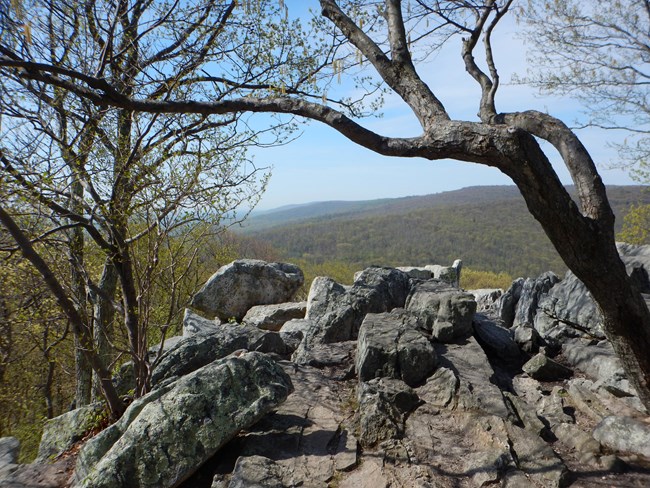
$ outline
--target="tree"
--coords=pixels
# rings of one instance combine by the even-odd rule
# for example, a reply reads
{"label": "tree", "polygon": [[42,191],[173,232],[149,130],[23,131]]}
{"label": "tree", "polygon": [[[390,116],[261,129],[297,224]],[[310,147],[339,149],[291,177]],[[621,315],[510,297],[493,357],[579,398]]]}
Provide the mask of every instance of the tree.
{"label": "tree", "polygon": [[[72,96],[64,89],[12,76],[1,82],[3,123],[0,153],[3,181],[17,198],[32,203],[33,209],[46,208],[51,214],[52,227],[45,234],[67,234],[72,284],[68,289],[33,247],[34,238],[19,228],[6,206],[0,216],[25,255],[42,272],[72,323],[83,356],[92,355],[98,382],[111,389],[105,380],[110,362],[108,328],[115,310],[121,314],[127,338],[125,351],[135,363],[137,397],[147,392],[150,367],[147,359],[150,303],[155,276],[159,272],[161,248],[198,221],[203,222],[203,232],[193,235],[195,246],[215,233],[224,215],[236,222],[233,211],[244,202],[253,207],[266,179],[245,155],[249,145],[277,142],[283,131],[282,125],[255,131],[245,128],[246,119],[236,114],[210,120],[201,115],[181,121],[178,116],[138,113],[128,109],[113,111],[95,107]],[[196,75],[206,52],[228,47],[222,26],[234,8],[208,1],[179,8],[165,18],[151,21],[144,15],[147,2],[120,2],[115,11],[111,2],[86,2],[81,12],[71,5],[37,1],[15,2],[4,19],[2,40],[21,47],[24,52],[58,62],[82,66],[88,58],[101,59],[99,71],[123,90],[133,94],[145,93],[160,98],[198,94],[186,81]],[[84,262],[85,236],[105,255],[103,270],[98,278]],[[86,381],[78,374],[78,403],[88,401]],[[162,84],[151,83],[161,68],[173,77]],[[137,262],[136,250],[143,242],[147,245],[144,264]],[[171,26],[186,21],[188,25],[178,39]],[[87,311],[86,295],[91,297],[93,308]],[[122,304],[115,299],[118,284]],[[41,14],[27,20],[27,12]],[[115,402],[109,402],[113,411],[119,413]],[[175,269],[182,279],[185,271]],[[170,324],[158,324],[165,330]]]}
{"label": "tree", "polygon": [[[583,281],[602,310],[606,332],[644,404],[650,406],[650,314],[640,294],[628,277],[615,245],[614,218],[603,183],[589,154],[574,132],[558,119],[536,111],[501,113],[495,108],[499,79],[491,42],[493,32],[512,6],[513,0],[431,1],[420,0],[404,5],[398,0],[378,2],[319,0],[322,17],[313,21],[314,32],[307,39],[329,38],[336,49],[335,63],[331,62],[332,52],[319,45],[306,46],[301,29],[288,47],[300,54],[307,48],[313,61],[304,66],[291,66],[288,53],[274,51],[271,59],[255,58],[256,70],[275,73],[282,81],[281,90],[244,85],[238,73],[222,76],[223,64],[206,64],[204,68],[222,88],[223,96],[191,99],[159,99],[149,96],[132,96],[101,76],[95,76],[82,69],[29,58],[4,43],[0,48],[0,66],[5,73],[63,88],[94,104],[150,113],[176,113],[218,115],[247,112],[268,112],[297,115],[327,124],[355,143],[386,156],[420,157],[431,160],[451,158],[495,167],[510,177],[519,188],[531,213],[540,223],[567,266]],[[329,74],[334,80],[349,68],[363,62],[371,66],[386,86],[407,104],[420,122],[422,134],[409,138],[386,137],[370,130],[354,119],[359,113],[356,105],[347,101],[336,103],[311,88],[316,74]],[[417,72],[417,44],[423,45],[421,53],[426,54],[437,39],[448,39],[462,35],[461,54],[467,72],[481,88],[478,121],[453,120],[440,99]],[[558,150],[572,177],[577,191],[577,202],[568,194],[536,139],[544,139]],[[476,58],[481,44],[485,68],[481,68]],[[263,12],[268,2],[252,2]],[[164,82],[168,75],[162,70],[157,82]],[[439,66],[436,75],[445,76],[445,66]],[[230,86],[237,86],[238,90],[225,93]]]}
{"label": "tree", "polygon": [[[608,2],[530,0],[523,14],[529,28],[526,38],[531,44],[530,55],[533,67],[524,80],[544,92],[571,96],[582,102],[587,116],[587,124],[609,130],[624,131],[627,135],[625,142],[617,145],[622,165],[628,166],[634,179],[644,184],[650,183],[650,98],[650,3],[645,0],[620,0]],[[638,244],[647,243],[648,221],[650,205],[636,205],[631,208],[620,238]]]}

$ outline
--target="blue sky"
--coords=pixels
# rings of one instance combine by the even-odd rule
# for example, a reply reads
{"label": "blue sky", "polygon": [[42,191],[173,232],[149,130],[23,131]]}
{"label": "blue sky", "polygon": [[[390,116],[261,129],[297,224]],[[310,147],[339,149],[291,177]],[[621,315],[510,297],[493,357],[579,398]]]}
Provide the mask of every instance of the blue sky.
{"label": "blue sky", "polygon": [[[512,184],[511,180],[495,169],[479,165],[448,160],[433,161],[411,158],[388,158],[356,145],[325,125],[313,122],[304,126],[301,137],[287,145],[254,151],[256,164],[272,167],[272,177],[257,209],[270,209],[285,205],[332,200],[362,200],[436,193],[469,186]],[[502,83],[497,99],[497,111],[541,110],[560,118],[571,126],[582,119],[580,104],[568,98],[540,97],[533,88],[509,84],[513,74],[526,75],[526,47],[516,33],[518,26],[511,21],[501,26],[495,37],[494,52]],[[475,120],[478,109],[479,91],[476,83],[465,71],[460,58],[460,39],[456,38],[425,64],[418,66],[418,71],[441,100],[454,119]],[[624,139],[625,133],[589,128],[577,132],[597,163],[606,184],[634,184],[627,172],[609,168],[617,162],[617,154],[610,144]],[[362,120],[364,125],[384,135],[393,136],[418,136],[422,131],[408,108],[397,96],[388,96],[383,110],[383,117]],[[551,147],[547,152],[563,182],[570,183],[570,179],[559,157]],[[296,12],[318,2],[311,1],[288,1],[289,12]],[[347,89],[344,81],[340,89]]]}

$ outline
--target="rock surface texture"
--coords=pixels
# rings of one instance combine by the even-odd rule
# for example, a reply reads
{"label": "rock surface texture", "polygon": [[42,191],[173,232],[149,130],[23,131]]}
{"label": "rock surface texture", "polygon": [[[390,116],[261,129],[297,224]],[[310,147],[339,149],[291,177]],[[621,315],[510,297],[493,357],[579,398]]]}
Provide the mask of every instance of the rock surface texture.
{"label": "rock surface texture", "polygon": [[[508,488],[599,487],[636,488],[650,486],[650,418],[629,386],[607,340],[599,339],[597,317],[584,313],[587,296],[554,301],[556,317],[574,317],[577,323],[538,321],[546,299],[564,294],[550,273],[534,280],[517,280],[507,292],[482,301],[479,315],[473,296],[431,276],[451,267],[428,267],[430,275],[419,269],[370,268],[358,274],[353,286],[345,287],[328,278],[317,278],[311,286],[305,319],[288,320],[276,333],[248,325],[206,323],[167,351],[155,371],[154,391],[131,405],[122,419],[86,443],[77,459],[76,486],[219,488],[265,487],[345,488],[414,487],[447,488],[501,487]],[[0,486],[25,488],[30,475],[40,477],[45,464],[13,467]],[[625,248],[634,258],[628,268],[643,279],[649,251]],[[66,487],[60,477],[40,486]],[[564,288],[580,290],[570,277]]]}
{"label": "rock surface texture", "polygon": [[297,266],[286,263],[269,263],[259,260],[244,259],[233,262],[219,269],[193,298],[191,302],[191,306],[209,315],[217,317],[223,321],[227,321],[233,318],[237,321],[241,321],[250,308],[257,305],[277,304],[290,301],[295,293],[304,281],[303,273]]}

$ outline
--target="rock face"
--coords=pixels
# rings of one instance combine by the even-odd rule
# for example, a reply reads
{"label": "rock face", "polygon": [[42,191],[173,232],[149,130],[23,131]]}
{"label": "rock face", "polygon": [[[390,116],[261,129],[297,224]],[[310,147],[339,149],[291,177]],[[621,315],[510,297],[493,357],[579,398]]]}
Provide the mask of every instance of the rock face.
{"label": "rock face", "polygon": [[258,260],[243,259],[233,262],[219,269],[192,299],[191,306],[207,314],[217,317],[223,321],[227,321],[233,318],[238,321],[242,320],[249,309],[256,305],[278,304],[289,301],[304,281],[303,273],[297,266],[285,263],[269,263]]}
{"label": "rock face", "polygon": [[133,404],[119,421],[88,442],[80,453],[76,470],[76,487],[171,487],[179,484],[242,429],[252,425],[285,400],[293,388],[290,379],[278,365],[260,353],[247,353],[237,357],[229,357],[212,363],[142,398]]}
{"label": "rock face", "polygon": [[598,424],[594,430],[593,435],[595,439],[608,448],[620,451],[627,452],[645,457],[650,461],[650,425],[641,421],[627,417],[613,416],[609,416],[604,419]]}

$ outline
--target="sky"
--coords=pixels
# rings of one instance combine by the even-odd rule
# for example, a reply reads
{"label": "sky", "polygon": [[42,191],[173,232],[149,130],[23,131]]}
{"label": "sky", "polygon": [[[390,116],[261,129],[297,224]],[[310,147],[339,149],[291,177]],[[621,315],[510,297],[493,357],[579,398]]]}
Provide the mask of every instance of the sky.
{"label": "sky", "polygon": [[[271,167],[271,177],[266,191],[257,207],[261,211],[286,205],[335,200],[365,200],[437,193],[477,185],[512,185],[511,180],[497,170],[480,165],[448,160],[430,161],[418,158],[398,158],[381,156],[355,144],[324,124],[310,122],[301,128],[301,136],[287,145],[253,151],[256,165]],[[550,113],[570,125],[577,125],[584,117],[581,105],[569,98],[540,96],[535,89],[511,83],[513,74],[526,75],[526,45],[517,35],[518,27],[513,20],[499,25],[494,38],[494,53],[502,84],[496,97],[497,111],[503,112],[535,109]],[[460,39],[456,38],[426,63],[417,66],[418,71],[444,105],[454,119],[475,121],[480,93],[476,82],[465,72],[460,55]],[[610,144],[624,140],[625,133],[592,128],[576,131],[597,164],[606,185],[635,184],[626,171],[612,168],[617,162],[617,152]],[[420,126],[408,107],[395,94],[386,98],[381,117],[367,118],[361,121],[363,125],[383,135],[413,137],[421,134]],[[570,184],[571,180],[559,156],[551,146],[544,145],[562,182]],[[285,2],[293,15],[304,15],[304,10],[316,1],[293,0]],[[347,86],[344,79],[342,89]]]}

